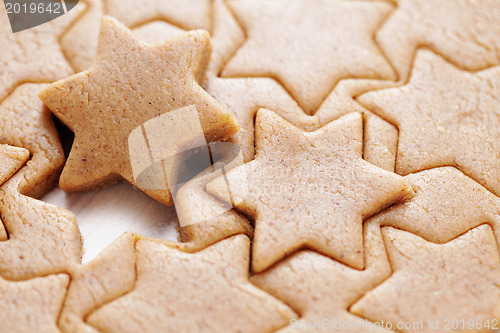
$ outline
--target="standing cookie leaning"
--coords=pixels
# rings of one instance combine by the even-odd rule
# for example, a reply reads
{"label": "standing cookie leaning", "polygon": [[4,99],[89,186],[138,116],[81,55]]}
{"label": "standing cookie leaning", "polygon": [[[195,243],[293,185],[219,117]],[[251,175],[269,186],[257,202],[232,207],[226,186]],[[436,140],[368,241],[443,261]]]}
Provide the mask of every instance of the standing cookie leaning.
{"label": "standing cookie leaning", "polygon": [[[234,118],[201,88],[210,56],[211,46],[208,33],[201,31],[194,31],[185,33],[163,42],[148,45],[135,38],[129,30],[112,18],[106,16],[102,21],[97,56],[92,67],[88,70],[53,84],[40,92],[40,97],[44,102],[75,134],[75,140],[60,180],[61,189],[68,191],[78,191],[103,186],[122,178],[136,185],[129,155],[128,138],[132,131],[147,121],[171,111],[187,106],[194,105],[198,112],[200,123],[207,140],[214,141],[224,139],[240,129]],[[167,190],[144,189],[144,192],[164,204],[172,204],[171,193]]]}

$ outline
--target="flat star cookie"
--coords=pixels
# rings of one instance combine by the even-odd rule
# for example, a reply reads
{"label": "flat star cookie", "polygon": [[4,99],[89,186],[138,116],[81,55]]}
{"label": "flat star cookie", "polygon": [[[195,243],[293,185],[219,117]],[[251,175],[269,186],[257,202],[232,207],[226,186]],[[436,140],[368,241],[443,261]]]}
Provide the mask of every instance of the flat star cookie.
{"label": "flat star cookie", "polygon": [[104,250],[91,262],[85,265],[81,265],[74,268],[71,273],[71,283],[69,287],[63,309],[60,315],[58,324],[63,333],[86,332],[94,332],[93,328],[86,324],[84,319],[95,309],[133,289],[136,278],[135,266],[136,260],[135,248],[136,236],[130,233],[125,233]]}
{"label": "flat star cookie", "polygon": [[252,268],[256,272],[261,272],[283,257],[303,247],[311,248],[357,268],[363,269],[362,221],[387,206],[412,194],[411,186],[401,177],[370,164],[362,159],[362,137],[363,129],[361,113],[351,113],[329,124],[314,132],[306,133],[295,127],[271,111],[261,109],[257,115],[256,126],[256,143],[257,151],[255,160],[229,171],[226,175],[231,188],[228,192],[225,180],[219,177],[207,185],[208,192],[227,202],[237,202],[236,208],[255,218],[255,231]]}
{"label": "flat star cookie", "polygon": [[[421,323],[421,325],[400,328],[401,332],[428,332],[445,331],[446,321],[451,329],[453,319],[460,323],[455,332],[466,332],[477,331],[478,326],[470,324],[477,321],[485,324],[487,320],[500,319],[500,256],[495,238],[490,227],[486,225],[482,225],[445,244],[430,243],[412,234],[389,227],[382,228],[383,234],[394,273],[379,286],[365,295],[351,307],[351,311],[358,315],[377,321],[391,322],[394,328],[398,322]],[[430,322],[438,321],[438,327],[431,327]]]}
{"label": "flat star cookie", "polygon": [[[62,190],[71,191],[84,190],[105,185],[122,177],[135,185],[129,154],[128,138],[132,130],[149,120],[173,110],[192,105],[196,107],[203,131],[208,141],[214,141],[228,137],[238,131],[238,126],[233,117],[198,85],[203,80],[210,53],[210,41],[207,33],[200,31],[189,32],[161,43],[148,45],[136,39],[129,30],[111,18],[103,18],[97,58],[91,69],[51,85],[40,93],[40,97],[49,108],[71,129],[75,132],[75,140],[60,180]],[[143,191],[162,203],[171,204],[171,196],[168,190],[147,190]]]}
{"label": "flat star cookie", "polygon": [[155,241],[139,240],[136,245],[137,257],[137,280],[134,290],[96,310],[86,319],[89,324],[104,332],[161,332],[165,331],[186,332],[230,332],[237,326],[240,332],[257,332],[272,331],[287,324],[290,319],[295,317],[295,313],[282,303],[254,286],[248,280],[248,272],[250,240],[245,236],[239,235],[217,243],[200,252],[190,254],[182,252]]}
{"label": "flat star cookie", "polygon": [[500,98],[498,94],[500,87],[500,66],[479,72],[468,72],[460,70],[428,50],[421,50],[417,55],[409,83],[401,87],[379,90],[359,96],[357,100],[370,110],[399,128],[399,140],[396,161],[396,172],[403,175],[431,168],[443,166],[455,166],[464,173],[477,181],[494,193],[500,196]]}
{"label": "flat star cookie", "polygon": [[275,78],[281,82],[307,114],[314,114],[340,79],[348,78],[395,79],[393,70],[376,45],[372,37],[374,32],[392,8],[389,4],[381,2],[371,2],[332,0],[320,0],[312,2],[307,0],[240,0],[228,2],[248,35],[247,40],[225,67],[221,75],[227,77],[240,77],[265,76]]}
{"label": "flat star cookie", "polygon": [[27,279],[37,276],[68,271],[72,265],[77,264],[81,257],[81,246],[80,235],[74,215],[68,211],[32,198],[43,194],[54,185],[64,162],[64,154],[50,112],[37,97],[38,90],[45,86],[40,84],[24,84],[15,89],[0,106],[0,143],[26,148],[27,158],[31,153],[31,159],[14,175],[0,187],[0,211],[3,225],[0,234],[0,275],[9,279]]}
{"label": "flat star cookie", "polygon": [[410,72],[411,63],[418,47],[425,46],[430,48],[461,68],[469,70],[477,70],[500,64],[500,42],[498,38],[500,31],[500,26],[497,19],[500,15],[500,2],[493,0],[392,0],[398,4],[395,10],[376,34],[376,40],[398,72],[400,81],[406,81]]}
{"label": "flat star cookie", "polygon": [[493,229],[500,245],[500,198],[496,196],[476,182],[453,167],[442,167],[423,171],[406,176],[405,178],[412,186],[415,192],[415,196],[407,201],[396,204],[372,218],[383,226],[390,226],[410,232],[434,243],[445,243],[484,223],[488,223]]}
{"label": "flat star cookie", "polygon": [[[389,332],[379,328],[370,329],[359,323],[360,318],[348,313],[349,306],[361,296],[385,279],[391,272],[379,225],[375,223],[365,223],[365,246],[366,261],[365,270],[359,271],[351,268],[311,251],[302,251],[288,258],[273,268],[261,274],[254,275],[251,280],[254,284],[282,300],[299,312],[302,317],[298,320],[292,320],[289,326],[279,331],[281,333],[291,333],[300,330],[315,332],[320,332],[324,330],[337,331],[352,329],[348,332]],[[323,327],[313,327],[314,323],[323,323]],[[345,327],[346,322],[355,326]]]}
{"label": "flat star cookie", "polygon": [[7,281],[1,278],[0,279],[0,319],[2,323],[1,332],[30,333],[35,332],[44,333],[56,333],[60,332],[57,324],[57,318],[63,305],[66,289],[69,283],[69,277],[64,274],[41,277],[25,281]]}

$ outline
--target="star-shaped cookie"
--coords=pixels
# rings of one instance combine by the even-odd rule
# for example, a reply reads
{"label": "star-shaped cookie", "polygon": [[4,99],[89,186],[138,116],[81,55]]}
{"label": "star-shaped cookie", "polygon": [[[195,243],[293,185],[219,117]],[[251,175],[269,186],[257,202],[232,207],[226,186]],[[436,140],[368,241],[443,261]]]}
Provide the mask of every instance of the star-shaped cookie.
{"label": "star-shaped cookie", "polygon": [[155,241],[139,240],[136,245],[137,257],[137,281],[133,291],[105,305],[94,312],[87,318],[87,322],[101,331],[110,332],[163,332],[167,331],[184,332],[231,332],[238,326],[240,332],[257,332],[272,331],[287,324],[296,315],[287,306],[254,286],[248,280],[248,273],[250,240],[245,236],[239,235],[217,243],[200,252],[189,254],[175,249]]}
{"label": "star-shaped cookie", "polygon": [[[52,82],[66,77],[74,73],[72,67],[67,61],[62,51],[58,41],[59,37],[86,7],[82,0],[79,5],[72,10],[60,17],[52,21],[37,27],[17,33],[12,33],[8,32],[0,34],[0,47],[1,51],[0,64],[0,102],[4,100],[14,89],[17,85],[27,82]],[[0,6],[0,26],[3,30],[8,24],[8,18],[4,5]]]}
{"label": "star-shaped cookie", "polygon": [[57,324],[57,318],[63,305],[67,287],[69,283],[69,279],[68,275],[62,274],[41,277],[30,280],[17,282],[9,281],[0,278],[0,319],[2,323],[1,332],[29,333],[33,332],[46,333],[56,333],[60,332]]}
{"label": "star-shaped cookie", "polygon": [[[50,111],[44,107],[37,95],[39,90],[46,85],[38,84],[25,84],[16,88],[0,106],[0,143],[24,148],[26,158],[32,157],[26,164],[21,163],[22,168],[0,187],[0,211],[3,225],[0,234],[0,275],[10,279],[26,279],[37,276],[68,271],[69,267],[79,262],[81,255],[80,235],[74,214],[68,211],[32,198],[40,196],[53,186],[64,162],[64,155]],[[8,161],[3,161],[4,165],[9,165]]]}
{"label": "star-shaped cookie", "polygon": [[[282,300],[299,312],[301,316],[299,320],[292,320],[289,326],[279,331],[281,333],[291,333],[300,330],[315,332],[340,330],[345,327],[345,323],[353,323],[354,327],[348,332],[389,332],[381,329],[365,327],[358,322],[360,318],[348,313],[349,306],[361,296],[385,279],[391,272],[379,225],[375,223],[365,223],[364,230],[366,262],[365,270],[359,271],[351,268],[311,251],[302,251],[288,258],[273,268],[263,273],[255,275],[250,279],[254,284]],[[313,328],[313,323],[323,322],[326,326]]]}
{"label": "star-shaped cookie", "polygon": [[[430,243],[413,234],[388,227],[382,229],[387,249],[393,270],[393,275],[376,288],[365,295],[350,308],[353,313],[375,321],[391,322],[395,328],[398,322],[423,323],[419,326],[402,327],[401,332],[428,332],[445,331],[446,320],[451,329],[453,319],[460,323],[456,332],[479,331],[477,324],[470,326],[471,321],[484,323],[488,320],[500,319],[500,259],[497,243],[490,227],[486,225],[482,225],[445,244]],[[429,322],[438,322],[438,326],[432,327]],[[426,304],[429,306],[415,306],[418,304]]]}
{"label": "star-shaped cookie", "polygon": [[[196,107],[202,129],[208,141],[214,141],[228,137],[238,131],[238,126],[233,117],[198,85],[203,81],[210,54],[210,42],[208,33],[201,31],[188,32],[166,41],[156,44],[148,45],[136,39],[128,29],[110,17],[105,17],[102,21],[98,52],[95,62],[89,70],[53,84],[39,93],[40,97],[51,110],[71,129],[75,132],[75,140],[60,180],[62,190],[71,191],[84,190],[105,185],[121,177],[134,184],[134,179],[129,155],[128,138],[131,132],[145,122],[173,110],[192,105]],[[171,196],[168,190],[144,190],[144,192],[163,203],[171,204]],[[179,138],[172,137],[172,142]]]}
{"label": "star-shaped cookie", "polygon": [[450,167],[445,167],[427,170],[409,175],[405,177],[415,191],[415,196],[407,201],[396,204],[371,218],[383,226],[390,226],[410,232],[434,243],[445,243],[484,223],[488,223],[493,229],[500,245],[500,199],[475,181],[454,168]]}
{"label": "star-shaped cookie", "polygon": [[500,87],[500,66],[479,72],[469,72],[458,69],[430,51],[421,49],[416,56],[410,81],[401,87],[379,90],[359,96],[357,100],[370,110],[397,126],[399,130],[399,140],[396,161],[396,172],[404,175],[414,172],[440,166],[455,166],[464,173],[477,181],[494,193],[500,196],[500,98],[498,94]]}
{"label": "star-shaped cookie", "polygon": [[425,46],[430,48],[460,67],[469,70],[477,70],[500,64],[500,42],[498,38],[500,31],[500,26],[497,19],[500,15],[500,3],[495,0],[472,1],[468,0],[392,0],[398,4],[396,9],[376,34],[376,40],[398,72],[400,81],[406,81],[410,72],[411,62],[418,47]]}
{"label": "star-shaped cookie", "polygon": [[113,300],[125,294],[134,288],[136,278],[135,265],[136,261],[135,244],[138,236],[131,233],[125,233],[106,248],[92,261],[88,264],[75,266],[71,272],[71,282],[66,296],[65,303],[60,315],[58,324],[63,333],[86,332],[95,332],[90,326],[86,324],[84,319],[93,311],[104,304]]}
{"label": "star-shaped cookie", "polygon": [[320,0],[311,2],[307,0],[238,0],[228,2],[246,31],[248,38],[223,70],[222,75],[226,77],[274,77],[282,83],[307,114],[314,114],[340,79],[350,78],[395,79],[393,70],[373,41],[374,32],[391,10],[391,5],[381,2],[371,2],[332,0]]}
{"label": "star-shaped cookie", "polygon": [[255,231],[252,269],[257,272],[261,272],[283,257],[303,247],[311,248],[356,268],[363,268],[362,221],[385,207],[410,195],[412,191],[410,185],[401,177],[370,164],[362,159],[362,137],[363,129],[361,113],[351,113],[313,132],[305,133],[269,110],[261,109],[257,115],[256,126],[256,156],[254,160],[227,173],[230,191],[227,190],[225,178],[219,177],[207,185],[207,191],[224,201],[238,203],[236,208],[255,218]]}
{"label": "star-shaped cookie", "polygon": [[[29,151],[25,149],[15,147],[3,144],[0,144],[0,185],[2,185],[10,178],[28,161],[29,157]],[[3,225],[0,222],[0,241],[4,241],[8,239],[8,235]]]}

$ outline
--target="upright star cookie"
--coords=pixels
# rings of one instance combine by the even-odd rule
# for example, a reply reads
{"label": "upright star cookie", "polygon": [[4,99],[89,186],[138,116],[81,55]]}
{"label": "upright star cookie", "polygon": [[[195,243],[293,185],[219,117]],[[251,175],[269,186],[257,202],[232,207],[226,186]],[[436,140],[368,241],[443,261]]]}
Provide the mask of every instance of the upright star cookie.
{"label": "upright star cookie", "polygon": [[207,185],[208,192],[227,202],[240,202],[236,208],[255,218],[256,227],[253,248],[253,271],[261,272],[283,257],[303,247],[311,248],[357,268],[363,268],[362,221],[387,206],[408,196],[412,191],[408,183],[401,177],[370,164],[362,159],[362,119],[360,113],[351,113],[311,133],[305,133],[270,111],[261,109],[256,119],[256,143],[257,151],[255,160],[226,173],[231,190],[227,191],[225,179],[219,177]]}
{"label": "upright star cookie", "polygon": [[179,251],[154,241],[139,240],[136,245],[137,257],[137,281],[133,291],[105,305],[94,312],[86,319],[89,324],[104,332],[162,332],[166,331],[185,332],[229,332],[238,327],[240,332],[258,332],[271,331],[283,326],[296,315],[287,306],[250,284],[248,280],[248,271],[250,243],[248,237],[239,235],[217,243],[198,253],[190,254]]}
{"label": "upright star cookie", "polygon": [[358,101],[378,115],[397,126],[400,134],[396,160],[396,172],[404,175],[414,172],[440,166],[454,166],[496,194],[500,196],[500,98],[498,94],[500,87],[500,66],[476,73],[467,72],[458,69],[428,50],[421,50],[417,55],[409,83],[401,87],[374,91],[358,96]]}
{"label": "upright star cookie", "polygon": [[[0,59],[0,102],[4,100],[14,89],[17,85],[27,82],[52,82],[66,77],[74,73],[72,68],[61,51],[58,38],[78,16],[86,6],[82,0],[78,6],[66,14],[52,21],[37,27],[17,33],[0,33],[0,48],[2,51]],[[0,8],[0,26],[5,27],[8,18],[3,4]]]}
{"label": "upright star cookie", "polygon": [[500,245],[500,199],[482,186],[453,167],[444,167],[427,170],[409,175],[404,178],[412,185],[416,195],[409,200],[395,205],[374,216],[371,220],[375,220],[383,226],[390,226],[410,232],[434,243],[445,243],[484,223],[489,223],[493,229]]}
{"label": "upright star cookie", "polygon": [[[232,116],[200,87],[199,83],[203,81],[210,54],[210,41],[207,33],[201,31],[189,32],[161,43],[148,45],[136,39],[129,30],[109,17],[103,19],[102,24],[97,58],[91,69],[51,85],[40,93],[40,97],[51,110],[71,129],[75,132],[75,141],[60,179],[60,185],[63,190],[70,191],[84,190],[108,184],[121,177],[133,184],[135,183],[129,156],[128,137],[132,130],[151,119],[184,106],[194,105],[197,109],[202,129],[208,141],[214,141],[228,137],[238,131],[238,126]],[[163,203],[171,204],[171,196],[168,190],[144,190],[144,192]]]}
{"label": "upright star cookie", "polygon": [[[312,251],[302,251],[280,263],[275,267],[261,274],[254,275],[251,280],[254,284],[284,301],[299,312],[302,317],[298,320],[292,320],[289,326],[279,331],[281,333],[290,333],[302,330],[312,332],[349,330],[349,332],[389,332],[379,328],[370,329],[368,325],[360,324],[360,318],[348,313],[349,306],[361,296],[385,279],[391,272],[379,225],[375,223],[366,223],[365,228],[365,242],[366,266],[364,271],[355,270]],[[321,323],[326,325],[321,327],[313,327],[314,323]],[[352,324],[346,328],[346,323]]]}
{"label": "upright star cookie", "polygon": [[[398,322],[422,323],[422,325],[401,328],[401,332],[429,332],[444,331],[447,320],[449,327],[453,327],[452,321],[456,320],[459,324],[457,332],[469,332],[478,330],[477,324],[471,325],[472,321],[484,324],[487,320],[500,319],[500,258],[497,244],[490,227],[486,225],[482,225],[445,244],[436,244],[427,242],[419,237],[390,227],[383,228],[383,233],[394,274],[378,287],[364,295],[360,300],[351,307],[351,311],[358,315],[377,321],[391,322],[395,328]],[[437,328],[429,325],[434,321],[438,322]],[[429,306],[416,306],[427,303]]]}
{"label": "upright star cookie", "polygon": [[57,275],[52,275],[19,282],[7,281],[1,278],[0,279],[0,319],[2,323],[1,332],[30,333],[35,332],[44,333],[56,333],[60,332],[57,324],[57,318],[64,301],[67,287],[69,283],[69,276],[62,274]]}
{"label": "upright star cookie", "polygon": [[297,101],[306,113],[313,114],[320,106],[340,79],[351,78],[396,79],[391,67],[377,47],[372,38],[374,32],[392,8],[389,4],[381,2],[371,2],[332,0],[320,0],[312,2],[307,0],[279,0],[275,1],[259,0],[237,0],[229,3],[246,31],[248,39],[226,66],[222,73],[224,77],[249,76],[266,76],[278,79]]}
{"label": "upright star cookie", "polygon": [[404,82],[408,77],[411,66],[411,62],[418,47],[423,46],[429,47],[460,67],[469,70],[477,70],[500,64],[500,42],[498,38],[500,31],[500,26],[497,19],[500,15],[500,3],[494,0],[394,0],[397,4],[397,8],[376,34],[376,40],[398,72],[400,80]]}

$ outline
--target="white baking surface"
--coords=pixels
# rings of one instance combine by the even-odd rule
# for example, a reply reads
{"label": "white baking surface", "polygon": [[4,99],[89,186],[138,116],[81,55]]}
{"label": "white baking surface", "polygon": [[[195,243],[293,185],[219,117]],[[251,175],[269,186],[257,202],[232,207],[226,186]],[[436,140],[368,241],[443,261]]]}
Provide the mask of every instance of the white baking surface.
{"label": "white baking surface", "polygon": [[66,193],[57,187],[42,198],[41,200],[69,210],[75,214],[84,242],[84,253],[82,263],[88,263],[93,259],[106,247],[125,232],[130,231],[136,232],[145,236],[162,238],[176,241],[178,235],[177,228],[178,222],[174,207],[167,207],[160,204],[126,183],[119,183],[99,190],[93,191],[73,193]]}

